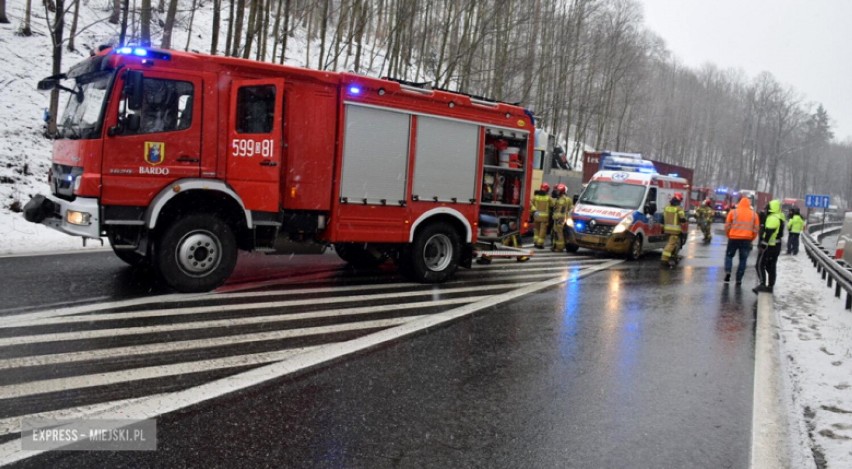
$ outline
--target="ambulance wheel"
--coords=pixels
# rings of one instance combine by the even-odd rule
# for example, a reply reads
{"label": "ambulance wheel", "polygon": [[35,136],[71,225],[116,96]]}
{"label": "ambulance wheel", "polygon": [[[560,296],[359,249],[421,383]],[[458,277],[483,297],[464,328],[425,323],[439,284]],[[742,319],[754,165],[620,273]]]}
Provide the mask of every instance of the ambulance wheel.
{"label": "ambulance wheel", "polygon": [[575,244],[570,243],[566,243],[566,252],[571,253],[575,253],[579,250],[579,246]]}
{"label": "ambulance wheel", "polygon": [[225,282],[232,272],[236,263],[237,251],[235,236],[229,226],[218,217],[206,214],[197,214],[181,218],[163,231],[157,244],[154,262],[163,280],[174,289],[181,292],[203,292],[212,290]]}
{"label": "ambulance wheel", "polygon": [[435,223],[427,226],[418,231],[410,250],[403,271],[416,281],[427,283],[440,283],[445,281],[458,269],[461,252],[461,243],[459,235],[455,229],[444,223]]}
{"label": "ambulance wheel", "polygon": [[364,269],[370,269],[375,268],[385,262],[386,258],[383,253],[370,248],[366,243],[338,243],[333,246],[337,254],[340,258],[354,267]]}
{"label": "ambulance wheel", "polygon": [[631,243],[630,248],[628,255],[630,260],[638,260],[642,256],[643,252],[643,240],[641,235],[636,235]]}

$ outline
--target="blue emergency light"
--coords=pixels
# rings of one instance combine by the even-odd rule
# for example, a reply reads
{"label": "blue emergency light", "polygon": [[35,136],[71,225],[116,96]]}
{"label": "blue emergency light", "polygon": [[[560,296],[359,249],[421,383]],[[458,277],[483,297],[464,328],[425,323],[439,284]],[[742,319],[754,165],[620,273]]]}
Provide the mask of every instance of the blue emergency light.
{"label": "blue emergency light", "polygon": [[115,49],[114,53],[122,55],[130,55],[138,57],[159,59],[162,60],[170,60],[171,55],[167,53],[152,50],[140,47],[132,47],[126,46]]}
{"label": "blue emergency light", "polygon": [[354,86],[350,86],[349,89],[350,94],[357,95],[361,94],[361,88],[353,85]]}

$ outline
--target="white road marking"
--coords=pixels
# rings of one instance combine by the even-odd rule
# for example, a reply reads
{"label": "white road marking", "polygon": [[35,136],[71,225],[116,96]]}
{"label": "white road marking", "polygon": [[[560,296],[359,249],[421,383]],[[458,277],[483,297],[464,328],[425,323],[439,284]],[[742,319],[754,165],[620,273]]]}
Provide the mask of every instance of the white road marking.
{"label": "white road marking", "polygon": [[52,365],[77,362],[169,353],[198,349],[249,343],[328,334],[366,329],[375,328],[377,321],[364,321],[324,326],[292,329],[201,339],[168,342],[85,351],[20,357],[0,360],[0,370],[26,367]]}
{"label": "white road marking", "polygon": [[134,403],[143,399],[159,396],[164,396],[164,394],[159,394],[155,395],[111,401],[89,405],[17,416],[9,418],[0,419],[0,436],[12,433],[21,433],[21,420],[28,419],[71,420],[81,418],[96,412],[100,412]]}
{"label": "white road marking", "polygon": [[231,356],[221,358],[165,365],[161,365],[94,374],[43,380],[11,385],[0,386],[0,399],[17,398],[55,392],[63,392],[86,388],[131,382],[135,381],[196,373],[250,365],[264,364],[285,359],[313,349],[320,346],[315,346],[270,352]]}
{"label": "white road marking", "polygon": [[442,289],[438,288],[406,292],[318,298],[269,302],[230,304],[141,311],[134,311],[104,314],[90,314],[30,321],[26,326],[80,323],[87,323],[99,321],[131,319],[202,314],[222,313],[236,310],[243,311],[262,309],[277,309],[298,306],[320,305],[353,302],[362,302],[386,299],[397,299],[453,293],[478,292],[493,290],[507,289],[518,285],[517,283],[505,283],[496,285],[474,286]]}
{"label": "white road marking", "polygon": [[[623,262],[623,260],[613,260],[582,271],[576,271],[501,294],[487,297],[473,303],[440,313],[424,316],[401,325],[345,342],[322,346],[286,359],[188,389],[148,398],[117,408],[92,413],[88,418],[111,419],[141,419],[152,418],[250,387],[276,378],[314,367],[322,363],[332,360],[419,332],[460,318],[490,307],[554,286],[581,278]],[[0,466],[38,455],[44,451],[22,451],[20,439],[0,445]]]}
{"label": "white road marking", "polygon": [[102,338],[191,330],[214,328],[227,328],[237,326],[320,318],[371,314],[375,313],[423,308],[475,302],[490,297],[486,295],[443,300],[398,304],[328,310],[306,313],[291,313],[253,317],[228,319],[164,325],[114,329],[103,329],[86,331],[68,332],[4,338],[0,339],[0,347],[5,346],[66,341],[83,340]]}

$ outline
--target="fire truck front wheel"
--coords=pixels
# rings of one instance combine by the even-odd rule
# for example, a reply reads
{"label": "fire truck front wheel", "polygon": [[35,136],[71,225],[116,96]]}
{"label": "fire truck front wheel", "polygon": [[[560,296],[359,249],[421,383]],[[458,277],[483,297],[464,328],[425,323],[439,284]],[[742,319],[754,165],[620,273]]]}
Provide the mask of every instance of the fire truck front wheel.
{"label": "fire truck front wheel", "polygon": [[178,220],[162,232],[156,247],[155,262],[160,275],[169,286],[181,292],[202,292],[209,291],[224,283],[234,269],[237,257],[237,250],[235,237],[230,227],[218,217],[206,214],[189,215]]}
{"label": "fire truck front wheel", "polygon": [[445,281],[457,270],[461,253],[461,242],[458,232],[451,226],[445,223],[436,223],[427,226],[417,232],[410,251],[404,271],[415,280],[426,283],[440,283]]}

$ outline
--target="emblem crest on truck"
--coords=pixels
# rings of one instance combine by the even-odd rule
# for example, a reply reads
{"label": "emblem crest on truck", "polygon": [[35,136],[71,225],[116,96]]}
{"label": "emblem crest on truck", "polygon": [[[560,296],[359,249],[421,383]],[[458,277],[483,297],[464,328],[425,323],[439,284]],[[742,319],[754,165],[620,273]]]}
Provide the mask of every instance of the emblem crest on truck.
{"label": "emblem crest on truck", "polygon": [[158,165],[162,164],[165,158],[165,142],[150,142],[146,141],[144,144],[144,160],[151,165]]}

